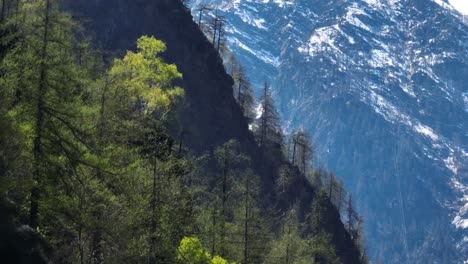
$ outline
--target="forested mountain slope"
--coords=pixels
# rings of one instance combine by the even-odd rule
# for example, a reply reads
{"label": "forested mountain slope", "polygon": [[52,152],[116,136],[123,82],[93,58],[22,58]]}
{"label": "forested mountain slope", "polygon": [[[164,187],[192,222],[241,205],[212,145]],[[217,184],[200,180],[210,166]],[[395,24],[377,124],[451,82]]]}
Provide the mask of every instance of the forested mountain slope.
{"label": "forested mountain slope", "polygon": [[[367,263],[358,218],[349,203],[349,215],[346,227],[340,219],[345,193],[332,174],[323,170],[290,163],[279,128],[267,128],[263,122],[256,121],[255,135],[249,130],[248,123],[233,95],[233,80],[225,71],[218,53],[193,21],[189,10],[179,1],[168,0],[146,1],[71,1],[63,3],[47,0],[31,2],[12,0],[2,2],[1,85],[1,124],[0,181],[2,221],[0,252],[11,263],[26,261],[43,264],[48,259],[57,263],[229,263],[224,260],[246,263],[282,263],[284,259],[297,262]],[[330,179],[330,186],[321,183],[321,179]],[[274,141],[269,138],[271,132],[277,136]],[[307,160],[303,149],[303,164]],[[300,152],[294,148],[292,156]]]}
{"label": "forested mountain slope", "polygon": [[[104,49],[112,51],[124,50],[133,47],[133,39],[146,34],[155,36],[167,43],[168,51],[163,55],[168,62],[175,63],[184,77],[181,84],[186,92],[187,106],[181,111],[181,126],[187,131],[184,141],[190,147],[200,152],[209,151],[230,139],[237,139],[240,143],[241,147],[253,160],[253,165],[262,177],[263,181],[262,189],[269,200],[267,206],[274,206],[278,199],[274,189],[274,184],[280,165],[283,161],[276,156],[261,168],[258,148],[239,107],[232,95],[232,87],[233,83],[231,77],[225,73],[224,67],[218,54],[194,21],[190,13],[179,1],[166,0],[148,1],[113,0],[96,2],[76,1],[70,3],[72,11],[78,16],[91,21],[87,25],[91,31],[96,32],[96,38]],[[298,200],[303,199],[302,204],[305,208],[309,206],[315,192],[304,179],[299,179],[290,193],[290,197],[282,198],[286,200],[286,207],[290,206]],[[341,237],[334,240],[339,246],[338,252],[352,252],[352,246],[349,243],[339,219],[339,214],[331,211],[333,222],[328,224],[328,228],[331,232],[335,232]],[[349,257],[352,264],[355,257],[353,252]],[[296,197],[303,192],[305,197]]]}

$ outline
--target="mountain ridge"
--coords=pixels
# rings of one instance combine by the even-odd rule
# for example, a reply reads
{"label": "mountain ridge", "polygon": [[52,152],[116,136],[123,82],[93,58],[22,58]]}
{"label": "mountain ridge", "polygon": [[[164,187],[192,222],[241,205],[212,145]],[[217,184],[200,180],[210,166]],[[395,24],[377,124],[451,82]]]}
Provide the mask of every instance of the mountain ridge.
{"label": "mountain ridge", "polygon": [[468,76],[466,52],[468,31],[461,15],[443,1],[331,1],[324,3],[317,1],[247,1],[195,1],[195,7],[203,2],[215,5],[228,20],[228,44],[247,69],[260,68],[268,61],[262,55],[271,54],[270,61],[278,61],[264,69],[263,73],[252,76],[254,85],[269,76],[276,76],[273,87],[287,130],[303,127],[311,130],[319,155],[324,158],[325,164],[342,176],[347,187],[358,200],[359,208],[368,222],[366,231],[370,236],[371,256],[384,258],[391,263],[459,263],[467,253],[466,237],[467,151],[467,91],[465,85]]}

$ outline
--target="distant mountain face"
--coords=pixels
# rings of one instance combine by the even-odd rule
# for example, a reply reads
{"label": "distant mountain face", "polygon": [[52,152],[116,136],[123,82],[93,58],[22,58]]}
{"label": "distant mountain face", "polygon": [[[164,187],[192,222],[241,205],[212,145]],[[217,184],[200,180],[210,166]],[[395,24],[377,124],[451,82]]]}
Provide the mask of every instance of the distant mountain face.
{"label": "distant mountain face", "polygon": [[279,108],[288,130],[302,127],[310,130],[315,143],[317,156],[343,179],[347,188],[353,195],[364,218],[370,256],[385,263],[462,263],[468,259],[468,27],[463,17],[448,4],[440,0],[194,0],[193,15],[198,16],[197,7],[205,2],[219,9],[219,13],[227,18],[228,44],[245,67],[253,83],[259,89],[264,78],[272,81]]}

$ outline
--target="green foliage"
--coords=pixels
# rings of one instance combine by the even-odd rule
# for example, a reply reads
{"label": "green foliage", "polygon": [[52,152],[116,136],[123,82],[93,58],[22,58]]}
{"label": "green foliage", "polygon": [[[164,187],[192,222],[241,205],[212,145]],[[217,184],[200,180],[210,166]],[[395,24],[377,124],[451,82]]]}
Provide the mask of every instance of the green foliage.
{"label": "green foliage", "polygon": [[184,263],[191,264],[206,264],[210,263],[211,257],[209,253],[204,249],[200,242],[198,238],[194,237],[184,237],[181,241],[178,250],[178,260]]}
{"label": "green foliage", "polygon": [[214,150],[214,155],[207,157],[209,163],[215,163],[214,170],[209,170],[199,175],[203,177],[193,186],[195,203],[199,204],[197,216],[197,225],[200,229],[200,239],[207,247],[211,255],[218,255],[230,261],[235,261],[239,263],[260,263],[266,254],[268,246],[268,241],[272,236],[266,212],[263,216],[260,207],[260,180],[250,167],[250,160],[242,153],[238,142],[231,140]]}
{"label": "green foliage", "polygon": [[235,264],[235,262],[229,262],[224,259],[223,258],[219,256],[215,256],[211,261],[212,264]]}
{"label": "green foliage", "polygon": [[253,125],[253,131],[255,135],[259,145],[262,149],[264,153],[262,154],[267,154],[271,155],[275,157],[281,157],[282,155],[283,134],[281,129],[279,115],[276,109],[275,103],[272,96],[271,91],[270,84],[266,81],[265,81],[261,98],[260,99],[261,113],[259,117],[255,121]]}
{"label": "green foliage", "polygon": [[[5,24],[13,24],[16,30],[10,32],[6,39],[10,41],[8,49],[0,65],[0,71],[5,73],[0,77],[0,85],[5,92],[7,109],[4,113],[10,121],[10,126],[22,137],[21,148],[16,150],[16,155],[30,162],[19,171],[13,168],[9,175],[23,175],[22,180],[28,181],[26,188],[30,190],[29,195],[25,189],[19,200],[29,200],[30,204],[29,212],[29,222],[35,229],[41,222],[46,225],[49,218],[47,204],[56,202],[54,194],[45,190],[51,185],[65,186],[69,180],[65,175],[69,175],[81,161],[81,157],[86,150],[86,146],[83,141],[83,134],[78,130],[82,121],[80,112],[81,104],[82,87],[86,84],[86,77],[82,75],[81,69],[75,63],[72,32],[76,27],[69,15],[60,11],[57,4],[47,1],[23,2],[16,17],[12,18]],[[51,230],[44,226],[41,230]]]}
{"label": "green foliage", "polygon": [[338,264],[341,262],[337,256],[331,241],[330,235],[322,233],[311,239],[310,244],[310,251],[313,256],[314,263],[321,263]]}
{"label": "green foliage", "polygon": [[[215,256],[211,258],[210,254],[204,249],[199,239],[195,237],[184,237],[181,241],[177,251],[178,253],[177,259],[182,263],[187,264],[229,264],[231,263],[226,260],[219,256]],[[235,264],[234,261],[230,264]]]}
{"label": "green foliage", "polygon": [[327,208],[326,209],[327,199],[326,194],[324,190],[319,190],[315,196],[315,198],[312,205],[312,211],[309,217],[310,222],[310,226],[312,230],[312,234],[315,235],[321,233],[323,230],[323,228],[326,224],[327,220],[325,216]]}
{"label": "green foliage", "polygon": [[291,210],[284,218],[278,238],[273,241],[271,246],[271,250],[268,256],[268,262],[273,264],[288,263],[295,264],[310,263],[312,256],[307,239],[302,238],[299,222],[297,218],[297,211]]}
{"label": "green foliage", "polygon": [[166,49],[165,44],[153,37],[143,36],[137,41],[138,53],[134,53],[129,51],[123,59],[115,59],[114,64],[109,73],[111,83],[114,91],[122,104],[134,107],[136,103],[141,103],[145,114],[150,114],[156,111],[167,111],[172,103],[177,99],[183,96],[184,92],[181,88],[172,86],[173,81],[183,76],[178,72],[176,66],[172,64],[166,64],[158,55]]}
{"label": "green foliage", "polygon": [[[280,223],[271,217],[262,188],[262,180],[254,171],[250,158],[242,152],[240,143],[232,139],[200,158],[175,153],[174,140],[169,133],[166,117],[183,98],[185,92],[174,83],[183,77],[175,65],[166,63],[160,56],[167,49],[164,43],[149,35],[137,39],[137,51],[128,51],[123,58],[115,58],[108,69],[88,39],[68,14],[60,10],[60,0],[18,1],[18,12],[9,10],[1,22],[2,39],[0,45],[0,193],[13,202],[17,213],[15,220],[32,226],[55,252],[50,261],[56,263],[191,263],[195,264],[264,263],[312,263],[316,262],[337,263],[337,258],[330,239],[321,229],[327,223],[323,215],[327,197],[322,190],[314,200],[307,228],[303,228],[294,210],[281,218],[281,229],[271,225]],[[269,90],[266,84],[261,118],[253,125],[262,151],[263,162],[274,156],[281,160],[282,135],[277,114]],[[250,87],[238,88],[249,84],[240,69],[236,80],[239,102],[244,102],[246,115],[251,116],[252,101]],[[287,192],[297,176],[290,164],[285,164],[277,183],[280,193]],[[306,172],[305,165],[311,158],[311,149],[303,149],[300,156],[302,173]]]}

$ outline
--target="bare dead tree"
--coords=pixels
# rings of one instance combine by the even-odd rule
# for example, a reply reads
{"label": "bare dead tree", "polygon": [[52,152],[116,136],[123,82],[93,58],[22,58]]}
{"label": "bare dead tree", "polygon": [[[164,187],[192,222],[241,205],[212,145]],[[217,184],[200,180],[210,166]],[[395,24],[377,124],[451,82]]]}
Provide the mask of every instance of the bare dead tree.
{"label": "bare dead tree", "polygon": [[198,23],[199,28],[201,28],[201,27],[203,16],[206,12],[211,11],[214,9],[210,6],[206,4],[204,4],[195,10],[199,12]]}

